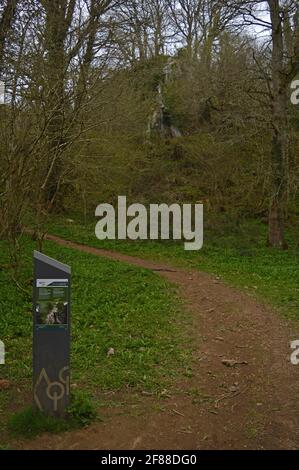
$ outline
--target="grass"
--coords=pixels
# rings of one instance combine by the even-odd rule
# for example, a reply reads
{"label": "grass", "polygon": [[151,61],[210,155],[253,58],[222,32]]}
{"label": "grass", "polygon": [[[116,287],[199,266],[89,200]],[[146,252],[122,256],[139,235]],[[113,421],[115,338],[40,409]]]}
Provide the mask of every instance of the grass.
{"label": "grass", "polygon": [[34,410],[31,405],[25,408],[25,409],[11,415],[9,419],[8,428],[11,436],[15,437],[19,437],[32,438],[44,432],[53,433],[58,433],[72,429],[70,425],[67,421],[63,419],[59,419],[49,416],[44,415],[42,412]]}
{"label": "grass", "polygon": [[[145,390],[159,393],[187,359],[187,354],[181,345],[183,341],[178,324],[181,308],[177,300],[174,287],[156,275],[149,271],[59,246],[50,242],[45,242],[44,253],[72,266],[72,351],[71,362],[72,382],[78,388],[90,392],[94,400],[102,400],[102,392],[130,387],[135,390]],[[28,293],[19,290],[7,270],[0,270],[0,337],[6,347],[6,364],[0,367],[0,378],[9,380],[12,384],[11,389],[0,391],[0,434],[5,432],[8,415],[11,411],[22,409],[24,403],[31,403],[32,352],[31,341],[32,317],[31,288],[32,278],[32,252],[36,245],[27,237],[22,239],[23,266],[20,282]],[[5,242],[0,242],[0,265],[8,263],[8,250]],[[114,348],[115,355],[107,357],[108,348]]]}
{"label": "grass", "polygon": [[97,412],[93,403],[86,393],[83,391],[72,392],[71,406],[70,405],[64,418],[55,418],[51,416],[47,416],[38,410],[33,409],[33,407],[29,406],[11,415],[8,421],[8,430],[13,437],[19,437],[32,438],[44,432],[53,433],[58,433],[86,426],[96,419]]}
{"label": "grass", "polygon": [[[92,394],[94,401],[98,401],[104,391],[119,390],[129,387],[135,393],[142,390],[159,394],[177,373],[180,365],[186,376],[190,375],[188,346],[192,346],[192,339],[188,344],[182,332],[182,325],[179,302],[174,287],[149,271],[56,245],[45,241],[44,252],[71,266],[73,272],[72,383]],[[226,225],[215,230],[206,229],[204,248],[197,252],[185,252],[182,243],[162,242],[98,241],[94,234],[95,221],[84,226],[80,222],[80,218],[71,223],[61,217],[50,220],[48,231],[62,237],[97,247],[102,247],[179,266],[207,271],[235,286],[247,290],[275,307],[288,318],[299,321],[299,297],[298,248],[294,237],[289,233],[289,251],[276,251],[265,246],[266,227],[260,223],[249,221],[238,227]],[[8,415],[11,410],[18,410],[31,401],[31,312],[32,250],[36,247],[28,237],[22,239],[22,250],[24,263],[20,282],[29,293],[20,292],[7,270],[0,270],[0,339],[5,342],[7,351],[6,364],[0,368],[1,377],[13,382],[12,389],[0,391],[0,434],[5,432]],[[8,250],[5,242],[0,242],[0,265],[8,263]],[[116,354],[107,357],[108,348],[114,348]],[[2,441],[1,446],[5,448],[10,444]],[[31,418],[28,411],[23,422]],[[184,340],[187,347],[181,347]]]}
{"label": "grass", "polygon": [[153,241],[100,241],[96,239],[94,232],[96,219],[84,226],[80,222],[80,217],[75,218],[71,224],[67,218],[61,218],[52,219],[48,226],[49,232],[68,239],[98,247],[120,251],[132,255],[164,261],[171,264],[206,271],[220,277],[231,285],[250,291],[260,299],[265,301],[275,307],[286,317],[293,320],[299,321],[299,271],[298,267],[299,255],[298,241],[292,232],[288,231],[287,235],[289,247],[287,251],[276,250],[265,246],[267,226],[257,221],[245,221],[238,226],[226,223],[218,224],[216,228],[208,227],[205,231],[204,248],[199,251],[184,251],[183,244],[170,241],[157,242]]}

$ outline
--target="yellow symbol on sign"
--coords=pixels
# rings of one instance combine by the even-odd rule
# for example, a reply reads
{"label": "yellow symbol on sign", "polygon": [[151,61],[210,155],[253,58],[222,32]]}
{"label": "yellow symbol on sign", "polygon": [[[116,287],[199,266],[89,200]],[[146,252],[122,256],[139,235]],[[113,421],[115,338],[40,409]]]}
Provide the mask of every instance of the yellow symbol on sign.
{"label": "yellow symbol on sign", "polygon": [[61,369],[58,375],[59,381],[55,381],[51,382],[45,369],[43,368],[36,383],[34,387],[34,396],[35,402],[40,410],[43,411],[43,408],[38,396],[38,388],[44,379],[47,385],[46,394],[49,399],[53,401],[53,410],[57,412],[58,405],[58,401],[62,399],[66,393],[68,397],[70,389],[70,382],[69,374],[65,375],[65,373],[69,371],[69,367],[67,366]]}

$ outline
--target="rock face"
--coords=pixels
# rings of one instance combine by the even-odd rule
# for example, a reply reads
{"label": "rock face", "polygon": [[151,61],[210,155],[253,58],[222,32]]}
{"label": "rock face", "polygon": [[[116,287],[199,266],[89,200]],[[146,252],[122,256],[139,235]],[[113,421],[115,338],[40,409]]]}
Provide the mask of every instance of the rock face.
{"label": "rock face", "polygon": [[167,83],[171,75],[172,71],[173,61],[169,59],[163,71],[163,77],[162,82],[159,83],[157,90],[156,107],[149,119],[147,134],[149,140],[153,134],[157,134],[162,138],[181,137],[181,132],[172,123],[172,119],[168,109],[165,105],[163,93],[163,84]]}

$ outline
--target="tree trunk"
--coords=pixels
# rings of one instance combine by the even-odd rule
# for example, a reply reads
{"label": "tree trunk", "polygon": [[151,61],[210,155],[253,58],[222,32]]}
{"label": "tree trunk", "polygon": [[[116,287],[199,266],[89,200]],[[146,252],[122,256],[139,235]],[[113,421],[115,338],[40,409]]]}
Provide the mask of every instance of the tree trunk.
{"label": "tree trunk", "polygon": [[287,98],[286,94],[281,93],[278,98],[273,104],[273,123],[275,128],[272,143],[272,192],[269,211],[268,232],[268,244],[273,247],[283,249],[287,248],[285,240],[284,227],[287,199],[288,177],[288,149],[287,116],[286,102]]}
{"label": "tree trunk", "polygon": [[0,74],[1,76],[6,43],[9,33],[12,27],[16,12],[17,0],[8,0],[4,8],[2,16],[0,19]]}
{"label": "tree trunk", "polygon": [[58,203],[58,197],[62,168],[62,155],[66,137],[65,132],[66,125],[65,120],[66,106],[65,87],[67,62],[65,48],[65,43],[69,29],[73,16],[75,1],[71,0],[66,9],[66,3],[62,0],[49,0],[45,2],[46,16],[45,47],[47,54],[47,59],[45,71],[45,96],[47,97],[45,106],[48,122],[47,130],[48,150],[48,158],[49,162],[45,172],[47,176],[43,188],[44,205],[50,210]]}
{"label": "tree trunk", "polygon": [[268,0],[270,10],[272,26],[272,83],[273,87],[272,92],[272,123],[273,131],[271,161],[271,181],[272,185],[268,224],[268,244],[273,247],[283,249],[287,247],[284,234],[284,223],[286,208],[288,180],[288,130],[287,107],[287,82],[285,74],[283,50],[284,51],[283,31],[279,0]]}

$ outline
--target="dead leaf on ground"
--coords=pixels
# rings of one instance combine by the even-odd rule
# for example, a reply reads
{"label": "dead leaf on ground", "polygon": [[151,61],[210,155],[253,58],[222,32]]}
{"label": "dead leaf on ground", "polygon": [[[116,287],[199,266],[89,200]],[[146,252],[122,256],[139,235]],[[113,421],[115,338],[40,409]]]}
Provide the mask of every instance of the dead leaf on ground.
{"label": "dead leaf on ground", "polygon": [[10,388],[12,384],[11,383],[9,380],[2,379],[1,381],[0,379],[0,391],[2,390],[6,390]]}
{"label": "dead leaf on ground", "polygon": [[248,362],[246,361],[240,361],[229,359],[224,359],[220,362],[227,367],[233,367],[237,365],[248,365]]}

